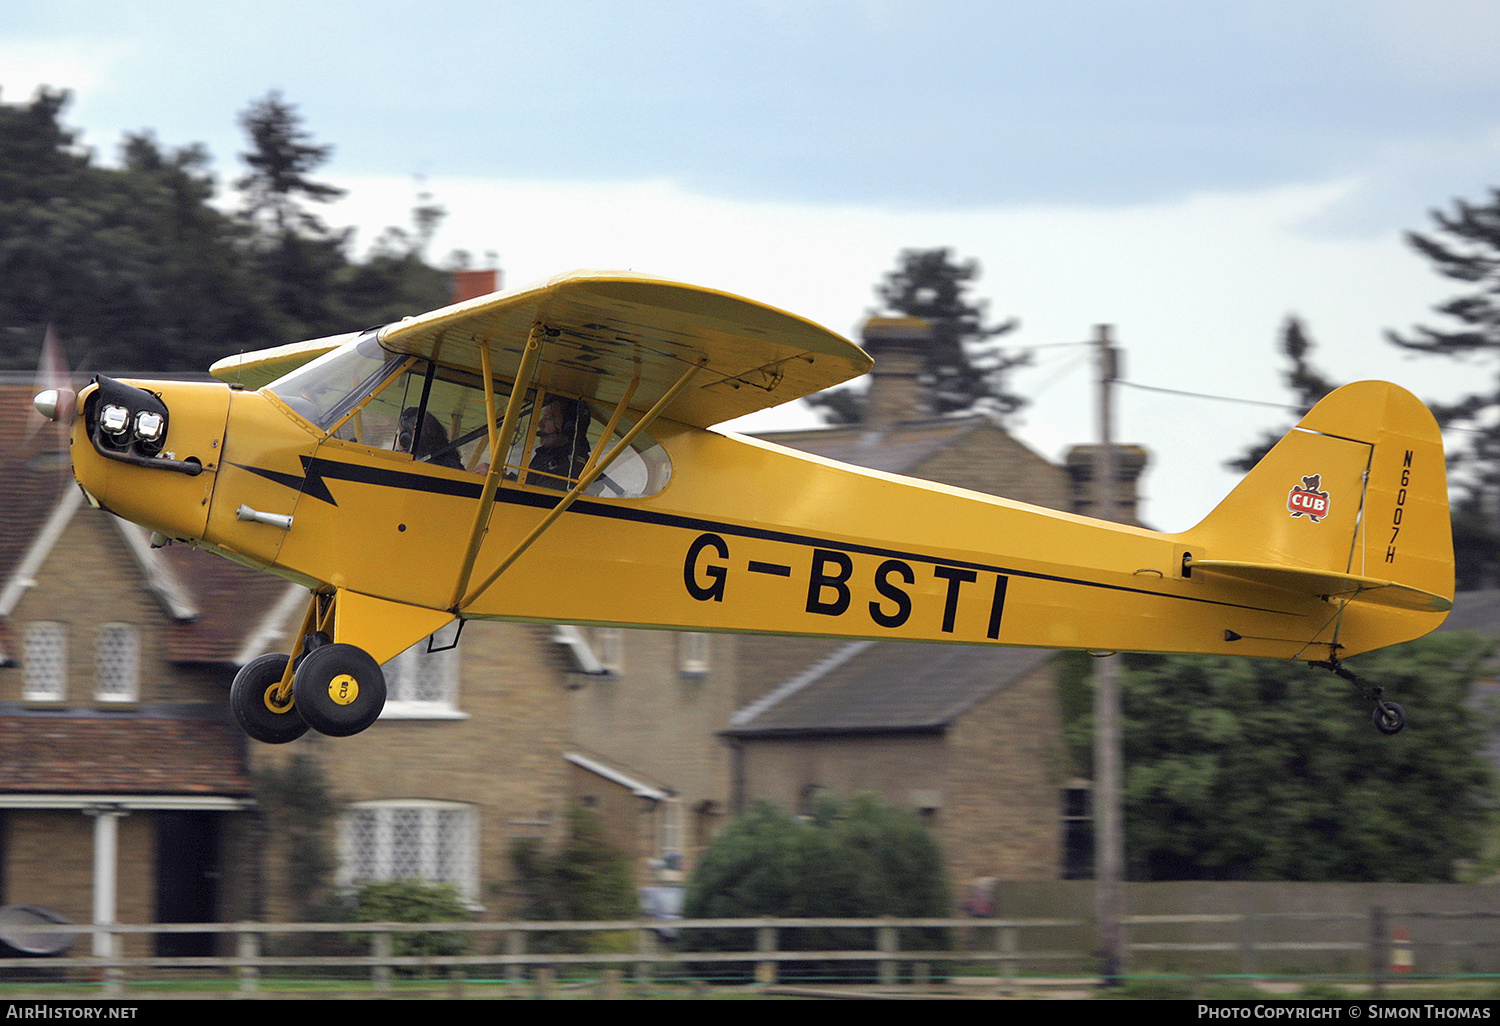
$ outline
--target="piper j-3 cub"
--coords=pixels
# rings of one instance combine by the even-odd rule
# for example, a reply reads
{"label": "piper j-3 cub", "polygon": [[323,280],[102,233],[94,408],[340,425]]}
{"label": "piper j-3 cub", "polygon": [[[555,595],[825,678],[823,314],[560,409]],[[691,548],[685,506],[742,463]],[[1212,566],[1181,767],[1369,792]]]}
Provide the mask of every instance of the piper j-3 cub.
{"label": "piper j-3 cub", "polygon": [[872,360],[853,343],[805,319],[728,294],[635,274],[579,271],[357,333],[225,358],[210,369],[220,383],[95,380],[76,395],[53,389],[36,397],[43,416],[71,421],[73,472],[91,502],[157,533],[306,585],[311,597],[293,649],[246,664],[230,688],[233,715],[253,739],[279,744],[312,729],[339,737],[361,732],[381,714],[386,689],[379,665],[455,620],[492,619],[1110,650],[1235,654],[1308,660],[1365,687],[1381,731],[1399,731],[1405,713],[1340,665],[1343,658],[1429,633],[1450,609],[1454,583],[1443,447],[1433,416],[1408,392],[1380,381],[1347,385],[1320,402],[1197,528],[1169,535],[861,469],[707,428],[824,389],[870,370]]}

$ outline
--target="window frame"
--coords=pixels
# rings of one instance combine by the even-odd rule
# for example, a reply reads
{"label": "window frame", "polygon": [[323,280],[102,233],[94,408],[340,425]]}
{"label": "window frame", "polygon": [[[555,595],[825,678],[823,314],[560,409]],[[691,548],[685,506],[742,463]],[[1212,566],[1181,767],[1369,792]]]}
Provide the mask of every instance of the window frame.
{"label": "window frame", "polygon": [[[367,883],[414,879],[433,884],[452,884],[462,902],[472,908],[479,909],[480,816],[477,804],[431,799],[390,799],[358,802],[346,806],[339,820],[339,865],[336,879],[340,887],[352,891]],[[415,840],[416,852],[402,852],[398,848]],[[369,851],[357,850],[365,844]]]}
{"label": "window frame", "polygon": [[[98,625],[95,632],[95,701],[114,704],[138,702],[139,698],[140,672],[140,634],[135,625],[121,622],[109,622]],[[106,637],[115,632],[125,643],[123,647],[127,654],[123,661],[126,672],[120,676],[126,679],[124,686],[117,689],[106,689],[107,678],[104,648]]]}
{"label": "window frame", "polygon": [[[41,620],[28,623],[22,643],[23,667],[23,700],[30,702],[62,703],[67,700],[69,670],[67,652],[67,624],[60,621]],[[52,659],[56,666],[51,667],[46,680],[42,680],[43,667],[35,646],[55,643],[56,649]]]}

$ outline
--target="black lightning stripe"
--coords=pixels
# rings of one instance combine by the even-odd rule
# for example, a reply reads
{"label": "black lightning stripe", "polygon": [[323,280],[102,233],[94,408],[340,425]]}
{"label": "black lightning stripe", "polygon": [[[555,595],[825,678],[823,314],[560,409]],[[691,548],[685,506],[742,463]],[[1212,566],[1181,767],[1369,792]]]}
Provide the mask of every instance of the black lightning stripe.
{"label": "black lightning stripe", "polygon": [[[579,498],[569,509],[570,513],[743,537],[903,560],[937,566],[962,568],[1025,578],[1196,603],[1296,616],[1286,610],[1195,596],[1159,592],[1150,589],[997,566],[981,562],[945,559],[925,554],[749,526],[622,505],[607,504]],[[325,481],[344,481],[477,499],[482,491],[482,479],[468,474],[465,481],[440,475],[358,465],[301,455],[304,472],[302,476],[239,464],[232,465],[335,506],[336,502]],[[534,493],[512,487],[497,489],[494,501],[551,510],[561,500],[562,492]]]}

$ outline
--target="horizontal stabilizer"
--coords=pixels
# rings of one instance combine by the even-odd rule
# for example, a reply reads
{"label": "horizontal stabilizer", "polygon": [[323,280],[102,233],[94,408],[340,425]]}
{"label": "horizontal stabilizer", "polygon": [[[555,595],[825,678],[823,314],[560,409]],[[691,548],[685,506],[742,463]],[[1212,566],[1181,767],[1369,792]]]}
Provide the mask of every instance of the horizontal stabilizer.
{"label": "horizontal stabilizer", "polygon": [[1193,573],[1204,572],[1303,594],[1363,601],[1391,607],[1428,612],[1446,612],[1452,609],[1452,599],[1392,581],[1326,570],[1315,570],[1268,564],[1214,560],[1194,560],[1187,566]]}

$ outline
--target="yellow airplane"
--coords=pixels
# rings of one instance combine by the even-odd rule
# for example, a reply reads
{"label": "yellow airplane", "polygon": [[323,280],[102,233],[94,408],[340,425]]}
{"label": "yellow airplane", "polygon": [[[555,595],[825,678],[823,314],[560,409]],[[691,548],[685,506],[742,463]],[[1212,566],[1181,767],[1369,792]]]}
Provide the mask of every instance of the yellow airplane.
{"label": "yellow airplane", "polygon": [[230,706],[250,737],[279,744],[312,729],[337,737],[357,733],[379,717],[386,694],[380,664],[455,620],[490,619],[1108,650],[1238,654],[1308,660],[1365,687],[1381,731],[1399,731],[1405,713],[1341,666],[1342,658],[1431,632],[1451,609],[1454,581],[1443,445],[1431,413],[1407,391],[1379,381],[1348,385],[1323,400],[1198,527],[1170,535],[853,467],[706,428],[820,390],[868,371],[872,360],[853,343],[803,318],[724,293],[632,273],[575,272],[372,329],[223,359],[210,370],[222,383],[96,380],[76,395],[55,388],[36,396],[43,417],[71,421],[73,471],[90,502],[155,531],[155,543],[184,542],[308,586],[311,600],[292,651],[251,661],[233,681]]}

